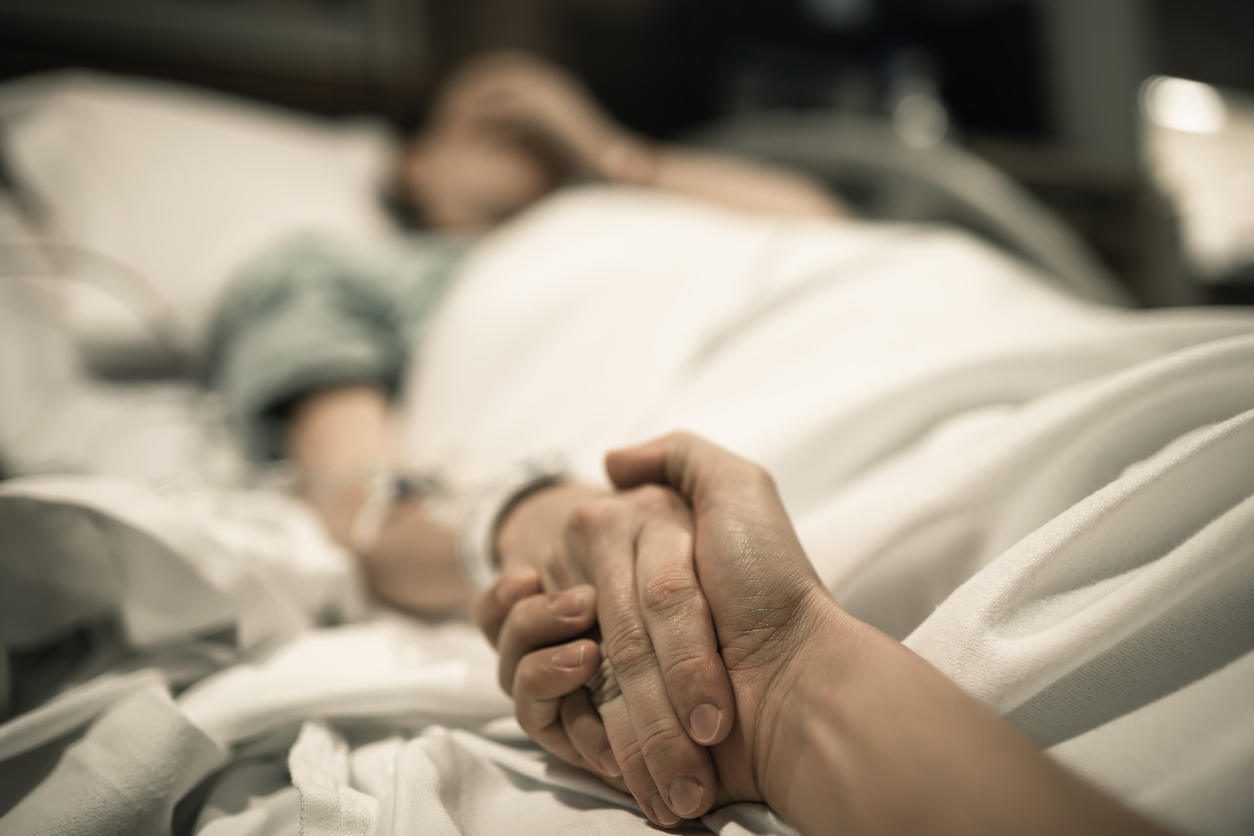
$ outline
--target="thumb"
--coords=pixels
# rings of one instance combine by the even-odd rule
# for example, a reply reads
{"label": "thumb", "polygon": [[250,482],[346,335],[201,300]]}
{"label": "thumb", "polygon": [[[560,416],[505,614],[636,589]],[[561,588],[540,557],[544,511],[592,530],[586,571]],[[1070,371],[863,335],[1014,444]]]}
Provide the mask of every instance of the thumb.
{"label": "thumb", "polygon": [[620,489],[628,489],[643,484],[668,484],[666,462],[674,434],[638,446],[609,451],[606,456],[605,463],[607,474],[615,486]]}
{"label": "thumb", "polygon": [[612,451],[606,455],[606,472],[617,488],[624,489],[647,483],[668,484],[695,505],[699,494],[717,489],[718,483],[713,474],[721,460],[741,461],[731,454],[690,433],[677,432],[632,448]]}
{"label": "thumb", "polygon": [[606,473],[617,488],[624,489],[648,483],[668,485],[686,498],[698,514],[721,503],[738,503],[767,500],[772,507],[779,502],[773,481],[764,469],[690,433],[677,432],[635,447],[612,451],[606,455]]}
{"label": "thumb", "polygon": [[[821,583],[801,545],[774,482],[767,470],[692,434],[680,431],[635,447],[610,452],[606,458],[607,473],[617,488],[624,489],[647,483],[666,484],[678,492],[692,505],[700,542],[717,545],[706,557],[714,555],[721,559],[740,554],[742,568],[762,562],[749,558],[767,556],[762,571],[778,573],[788,567],[807,582]],[[712,564],[699,558],[702,565],[711,569]]]}

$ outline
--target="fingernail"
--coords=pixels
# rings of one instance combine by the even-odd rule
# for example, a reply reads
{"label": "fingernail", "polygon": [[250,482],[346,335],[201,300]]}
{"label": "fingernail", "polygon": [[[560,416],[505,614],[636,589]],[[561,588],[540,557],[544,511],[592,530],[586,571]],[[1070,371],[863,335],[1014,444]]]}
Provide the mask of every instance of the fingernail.
{"label": "fingernail", "polygon": [[693,818],[702,803],[703,787],[701,783],[694,778],[687,776],[680,776],[672,780],[669,785],[671,803],[670,807],[679,815],[686,818]]}
{"label": "fingernail", "polygon": [[693,709],[690,715],[690,726],[695,742],[706,745],[715,740],[721,725],[721,712],[715,705],[708,703],[702,703]]}
{"label": "fingernail", "polygon": [[553,611],[557,614],[564,617],[572,617],[582,614],[584,610],[584,594],[582,590],[574,589],[564,593],[552,602]]}
{"label": "fingernail", "polygon": [[603,773],[611,777],[621,776],[622,772],[614,755],[611,748],[606,748],[599,753],[598,758]]}
{"label": "fingernail", "polygon": [[564,647],[556,651],[553,658],[557,667],[564,669],[575,669],[582,666],[585,650],[587,646],[585,642],[581,642],[577,645]]}
{"label": "fingernail", "polygon": [[657,820],[664,826],[671,827],[680,823],[681,819],[667,807],[659,793],[655,792],[652,797],[650,804]]}

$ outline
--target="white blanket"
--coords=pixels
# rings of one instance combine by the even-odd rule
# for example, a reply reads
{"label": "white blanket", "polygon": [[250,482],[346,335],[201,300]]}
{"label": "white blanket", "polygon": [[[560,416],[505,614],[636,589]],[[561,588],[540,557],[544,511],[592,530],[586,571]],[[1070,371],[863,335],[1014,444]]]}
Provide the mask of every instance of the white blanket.
{"label": "white blanket", "polygon": [[[904,641],[1083,775],[1165,824],[1192,833],[1244,833],[1254,826],[1254,711],[1248,698],[1254,675],[1254,316],[1247,311],[1122,312],[1092,307],[1049,291],[1026,267],[962,234],[937,228],[753,219],[647,193],[591,189],[552,200],[486,241],[474,254],[421,347],[407,396],[407,452],[418,466],[438,468],[467,491],[524,454],[560,447],[595,481],[604,449],[677,428],[691,429],[766,465],[776,477],[810,555],[844,607]],[[39,521],[86,515],[105,542],[121,531],[167,544],[147,551],[202,578],[178,591],[120,583],[98,607],[141,612],[145,597],[196,592],[161,625],[191,646],[211,627],[237,626],[226,666],[171,701],[158,679],[170,669],[154,662],[151,676],[89,682],[45,709],[48,734],[22,717],[0,728],[0,768],[38,755],[40,742],[104,711],[46,780],[0,821],[3,833],[162,832],[174,825],[209,834],[652,832],[629,799],[552,760],[521,738],[491,680],[492,654],[464,623],[432,628],[392,616],[291,633],[329,607],[354,614],[327,584],[294,594],[307,567],[272,535],[269,559],[251,553],[242,534],[208,560],[194,541],[161,534],[164,524],[207,533],[240,528],[222,502],[184,501],[165,516],[134,517],[65,486],[16,483],[0,498],[6,529],[53,540],[73,527]],[[702,819],[719,834],[788,832],[764,807],[740,804]],[[191,599],[218,602],[195,621]],[[199,782],[192,804],[173,801]],[[5,608],[5,631],[22,630]]]}

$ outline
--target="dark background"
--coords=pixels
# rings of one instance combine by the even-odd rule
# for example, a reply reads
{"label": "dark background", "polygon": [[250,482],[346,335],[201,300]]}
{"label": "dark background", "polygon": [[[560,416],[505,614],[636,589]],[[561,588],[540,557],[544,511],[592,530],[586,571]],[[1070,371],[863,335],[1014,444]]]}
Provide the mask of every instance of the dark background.
{"label": "dark background", "polygon": [[1133,290],[1148,284],[1175,242],[1171,213],[1145,179],[1138,152],[1136,92],[1143,79],[1158,72],[1254,91],[1254,4],[1246,0],[0,0],[0,80],[60,67],[81,66],[185,81],[326,114],[372,112],[405,127],[418,124],[441,80],[461,59],[487,48],[516,47],[544,54],[579,73],[620,121],[657,137],[672,137],[738,112],[778,107],[884,112],[898,84],[907,79],[932,84],[951,114],[954,138],[1014,176],[1071,222]]}

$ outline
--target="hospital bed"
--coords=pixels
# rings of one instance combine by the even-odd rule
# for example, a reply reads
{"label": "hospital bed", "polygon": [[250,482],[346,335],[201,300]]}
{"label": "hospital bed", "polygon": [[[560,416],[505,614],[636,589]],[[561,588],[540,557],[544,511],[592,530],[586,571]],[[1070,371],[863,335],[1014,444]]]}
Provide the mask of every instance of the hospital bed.
{"label": "hospital bed", "polygon": [[[601,451],[683,426],[768,466],[821,576],[847,610],[904,641],[1064,763],[1153,818],[1190,833],[1241,833],[1253,826],[1254,680],[1254,316],[1244,310],[1123,311],[1114,286],[1073,238],[1003,179],[946,146],[925,165],[862,125],[804,126],[783,116],[722,128],[708,143],[804,165],[832,177],[881,170],[963,208],[982,235],[917,222],[837,224],[744,216],[643,190],[582,188],[548,201],[477,244],[431,326],[405,385],[404,445],[411,466],[440,473],[454,495],[472,492],[511,462],[542,449],[562,448],[580,478],[602,484]],[[76,75],[27,81],[0,94],[6,161],[16,185],[3,214],[1,446],[17,478],[0,483],[0,635],[8,649],[0,743],[0,833],[649,833],[631,799],[550,758],[521,735],[494,681],[492,652],[467,623],[426,625],[369,602],[351,559],[325,538],[309,511],[244,466],[207,395],[183,380],[99,382],[81,363],[115,377],[188,369],[224,282],[250,251],[287,232],[314,229],[368,243],[396,235],[374,197],[395,142],[378,124],[328,124],[159,85]],[[791,832],[762,805],[731,805],[692,824],[725,834]]]}

